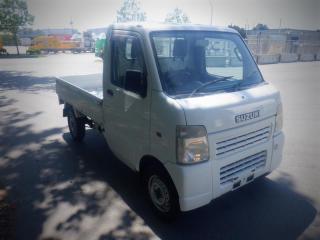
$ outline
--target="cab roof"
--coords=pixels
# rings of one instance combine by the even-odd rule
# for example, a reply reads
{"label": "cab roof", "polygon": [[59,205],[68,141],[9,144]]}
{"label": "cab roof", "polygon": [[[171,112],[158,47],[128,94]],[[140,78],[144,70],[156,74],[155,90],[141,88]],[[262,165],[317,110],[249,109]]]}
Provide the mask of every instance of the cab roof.
{"label": "cab roof", "polygon": [[208,25],[194,24],[173,24],[161,23],[139,22],[129,22],[127,23],[119,23],[111,25],[110,28],[114,30],[127,30],[134,31],[142,33],[146,33],[156,31],[182,30],[187,31],[209,31],[222,32],[239,33],[235,30],[230,28],[217,26]]}

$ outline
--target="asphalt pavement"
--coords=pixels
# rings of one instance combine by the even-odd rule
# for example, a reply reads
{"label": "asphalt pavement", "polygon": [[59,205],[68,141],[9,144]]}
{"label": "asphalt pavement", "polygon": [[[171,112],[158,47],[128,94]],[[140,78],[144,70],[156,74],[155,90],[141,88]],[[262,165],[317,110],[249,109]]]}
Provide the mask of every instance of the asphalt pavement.
{"label": "asphalt pavement", "polygon": [[75,75],[102,72],[102,61],[91,54],[58,54],[45,57],[20,59],[0,59],[0,182],[8,187],[10,200],[16,205],[16,235],[17,239],[179,239],[320,239],[320,62],[292,63],[259,66],[265,79],[276,86],[281,92],[284,111],[284,130],[286,137],[283,162],[277,170],[267,177],[256,181],[236,191],[227,194],[204,207],[181,215],[176,221],[168,223],[159,220],[151,211],[141,191],[138,176],[118,160],[111,152],[103,137],[94,130],[88,130],[84,142],[80,144],[73,143],[68,132],[66,119],[62,117],[62,106],[58,105],[53,76]]}

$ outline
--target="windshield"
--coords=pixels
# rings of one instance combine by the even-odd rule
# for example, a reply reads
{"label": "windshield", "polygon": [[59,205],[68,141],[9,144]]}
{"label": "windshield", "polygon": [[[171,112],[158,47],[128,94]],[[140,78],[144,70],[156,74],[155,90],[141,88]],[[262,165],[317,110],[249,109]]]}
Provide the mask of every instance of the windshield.
{"label": "windshield", "polygon": [[163,89],[168,95],[174,96],[185,95],[190,96],[237,90],[241,87],[246,87],[264,82],[247,48],[239,36],[233,33],[226,33],[202,31],[163,31],[161,32],[155,32],[151,33],[151,37],[160,78]]}

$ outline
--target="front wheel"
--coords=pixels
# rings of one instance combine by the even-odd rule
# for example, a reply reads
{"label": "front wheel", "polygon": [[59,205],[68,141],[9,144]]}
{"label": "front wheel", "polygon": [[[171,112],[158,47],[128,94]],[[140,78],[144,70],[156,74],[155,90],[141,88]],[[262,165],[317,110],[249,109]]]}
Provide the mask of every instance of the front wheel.
{"label": "front wheel", "polygon": [[68,124],[69,130],[73,140],[77,142],[81,142],[83,139],[85,135],[85,124],[84,119],[80,118],[76,118],[76,117],[73,110],[71,109],[68,114]]}
{"label": "front wheel", "polygon": [[180,213],[179,198],[177,192],[173,183],[169,175],[165,170],[156,168],[149,168],[144,175],[144,187],[148,198],[151,203],[152,207],[159,216],[164,219],[169,220],[173,219]]}

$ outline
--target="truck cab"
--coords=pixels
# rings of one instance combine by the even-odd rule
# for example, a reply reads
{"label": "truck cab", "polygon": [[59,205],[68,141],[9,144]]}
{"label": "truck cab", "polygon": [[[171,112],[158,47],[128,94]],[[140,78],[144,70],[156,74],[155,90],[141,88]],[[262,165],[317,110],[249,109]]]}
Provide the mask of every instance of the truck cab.
{"label": "truck cab", "polygon": [[[102,77],[66,78],[57,79],[57,91],[61,103],[65,104],[65,114],[68,118],[71,133],[77,137],[77,129],[84,137],[83,128],[86,123],[97,128],[102,132],[114,154],[129,167],[141,174],[143,185],[155,211],[165,217],[173,217],[180,211],[188,211],[207,204],[216,198],[226,193],[237,189],[274,170],[281,163],[284,138],[282,131],[282,106],[279,91],[264,80],[249,50],[239,34],[232,29],[198,25],[120,24],[110,26],[107,34]],[[70,126],[73,120],[74,133]]]}

